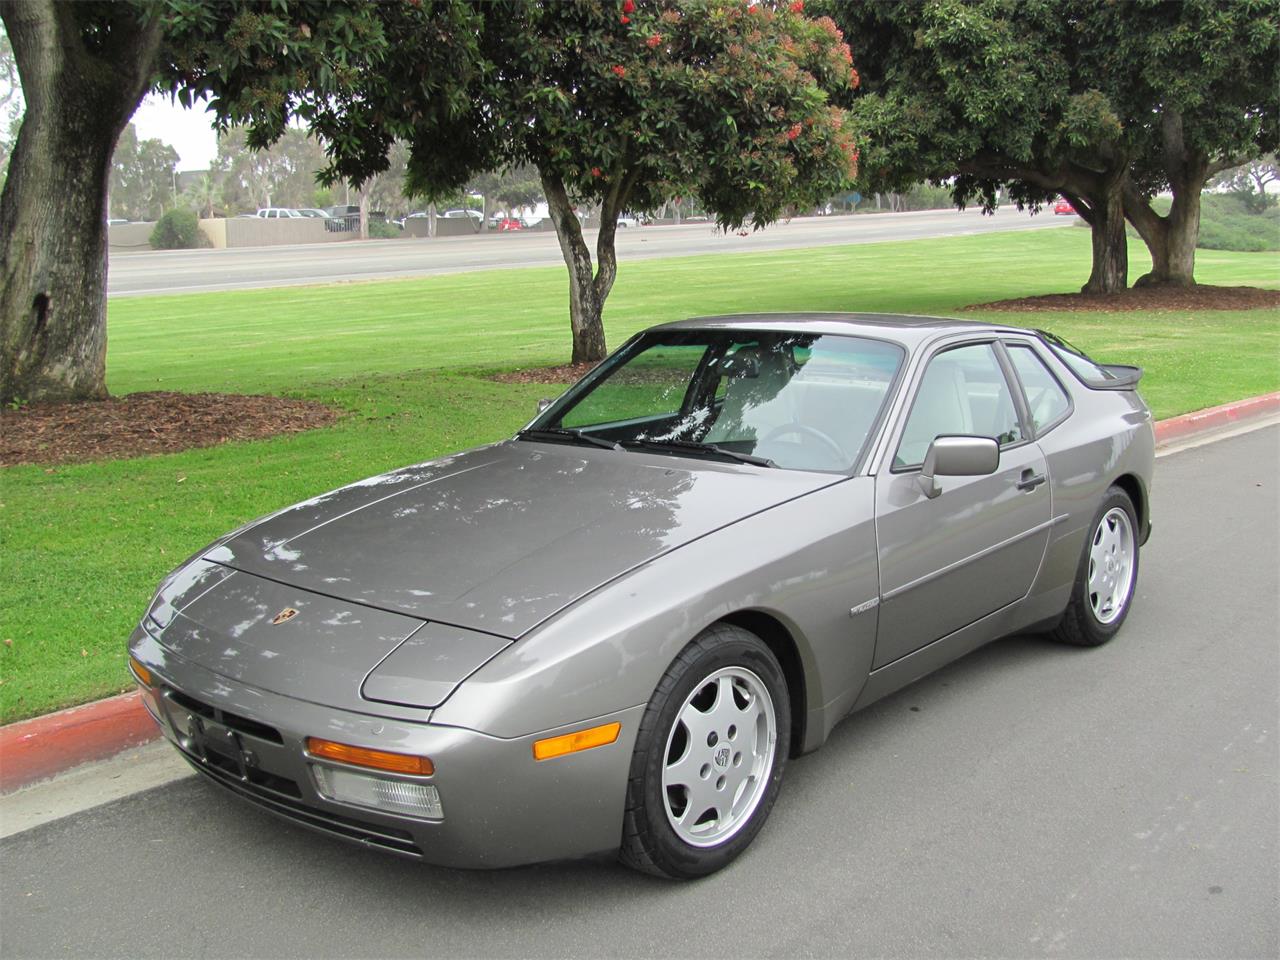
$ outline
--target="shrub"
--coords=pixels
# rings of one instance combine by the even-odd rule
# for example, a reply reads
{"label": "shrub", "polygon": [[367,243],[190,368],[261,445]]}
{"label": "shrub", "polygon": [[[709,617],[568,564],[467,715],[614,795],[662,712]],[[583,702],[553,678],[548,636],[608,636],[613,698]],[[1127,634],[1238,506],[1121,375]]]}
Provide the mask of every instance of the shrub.
{"label": "shrub", "polygon": [[208,242],[199,230],[197,216],[189,210],[173,209],[163,214],[156,224],[149,239],[150,246],[154,249],[191,249],[206,246]]}
{"label": "shrub", "polygon": [[1280,251],[1280,209],[1270,205],[1261,209],[1237,193],[1214,194],[1204,193],[1202,197],[1200,232],[1197,244],[1198,248],[1247,252]]}
{"label": "shrub", "polygon": [[393,223],[383,220],[371,220],[368,225],[368,229],[370,238],[389,239],[397,238],[402,236],[402,229]]}

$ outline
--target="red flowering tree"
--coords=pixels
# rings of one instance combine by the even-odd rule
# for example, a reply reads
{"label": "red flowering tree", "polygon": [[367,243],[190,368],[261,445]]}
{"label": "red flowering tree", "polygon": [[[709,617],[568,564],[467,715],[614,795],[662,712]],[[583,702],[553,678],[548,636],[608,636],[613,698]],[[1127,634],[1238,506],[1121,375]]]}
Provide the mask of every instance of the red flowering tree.
{"label": "red flowering tree", "polygon": [[[672,195],[696,195],[723,227],[764,226],[790,205],[814,203],[841,188],[853,174],[857,155],[844,112],[832,104],[858,82],[847,46],[832,20],[806,18],[802,2],[772,8],[725,0],[519,3],[487,6],[484,54],[493,67],[474,87],[473,108],[459,122],[495,132],[502,161],[537,166],[570,276],[570,307],[574,362],[602,359],[607,351],[601,313],[616,276],[615,230],[621,211],[654,209]],[[593,253],[573,208],[575,204],[599,205],[601,221]]]}
{"label": "red flowering tree", "polygon": [[[846,185],[854,171],[856,152],[844,112],[835,105],[858,83],[848,48],[832,20],[807,16],[802,3],[757,6],[737,0],[505,0],[472,5],[452,0],[403,0],[360,8],[376,19],[381,42],[374,55],[341,58],[333,71],[288,63],[270,50],[226,51],[213,41],[176,42],[169,77],[175,91],[209,92],[222,118],[249,123],[254,143],[269,143],[295,115],[323,137],[332,162],[326,177],[358,182],[384,169],[391,142],[409,143],[409,187],[428,198],[451,194],[479,172],[506,166],[532,166],[538,171],[569,272],[573,362],[599,360],[607,352],[601,313],[616,276],[615,230],[621,211],[656,209],[667,197],[696,195],[724,228],[766,225],[789,206],[815,203]],[[601,221],[593,251],[574,212],[574,205],[599,206]],[[212,6],[210,15],[239,21],[264,15],[261,7],[247,2]],[[292,0],[271,16],[296,19],[295,35],[306,22],[308,4]]]}
{"label": "red flowering tree", "polygon": [[[842,111],[830,102],[857,82],[847,47],[831,20],[810,20],[799,3],[783,9],[756,7],[728,0],[625,4],[593,3],[515,4],[511,31],[505,31],[494,60],[509,65],[479,108],[505,119],[503,138],[508,159],[537,165],[570,276],[570,307],[574,362],[601,359],[607,351],[601,313],[616,276],[615,229],[621,211],[654,209],[671,195],[697,195],[723,228],[767,225],[791,204],[810,204],[838,190],[853,174],[857,154]],[[572,207],[574,201],[599,204],[601,221],[594,256]]]}

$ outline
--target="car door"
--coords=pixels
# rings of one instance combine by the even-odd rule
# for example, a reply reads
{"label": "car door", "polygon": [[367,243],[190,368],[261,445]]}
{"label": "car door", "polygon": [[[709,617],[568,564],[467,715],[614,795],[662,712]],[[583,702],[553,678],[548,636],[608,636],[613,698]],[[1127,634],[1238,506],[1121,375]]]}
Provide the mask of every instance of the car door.
{"label": "car door", "polygon": [[[1027,595],[1043,558],[1051,524],[1051,496],[1045,459],[1030,435],[1006,360],[997,344],[984,342],[947,347],[933,354],[916,383],[908,415],[899,430],[891,454],[878,475],[876,487],[876,523],[881,584],[880,614],[873,668],[884,666]],[[988,476],[938,477],[942,493],[931,499],[919,484],[920,468],[930,442],[938,435],[992,436],[1000,445],[999,466]]]}

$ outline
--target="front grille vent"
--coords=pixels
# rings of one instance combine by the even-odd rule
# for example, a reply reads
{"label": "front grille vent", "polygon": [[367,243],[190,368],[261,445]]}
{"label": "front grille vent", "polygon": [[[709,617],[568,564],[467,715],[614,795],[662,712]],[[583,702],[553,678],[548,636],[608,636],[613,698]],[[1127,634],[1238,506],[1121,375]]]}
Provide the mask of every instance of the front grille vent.
{"label": "front grille vent", "polygon": [[283,745],[283,737],[275,728],[251,719],[208,705],[174,689],[170,689],[165,692],[171,702],[204,719],[213,721],[239,733],[278,745]]}

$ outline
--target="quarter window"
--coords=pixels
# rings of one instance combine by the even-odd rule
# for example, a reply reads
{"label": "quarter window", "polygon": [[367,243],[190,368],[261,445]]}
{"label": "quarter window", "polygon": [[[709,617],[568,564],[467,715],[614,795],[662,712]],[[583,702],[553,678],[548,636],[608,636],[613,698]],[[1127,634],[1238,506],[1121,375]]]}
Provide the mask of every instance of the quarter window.
{"label": "quarter window", "polygon": [[1070,408],[1070,400],[1062,387],[1037,354],[1029,346],[1008,344],[1008,351],[1025,393],[1034,429],[1037,434],[1063,417]]}
{"label": "quarter window", "polygon": [[918,389],[894,462],[895,467],[902,468],[921,464],[931,442],[939,435],[971,435],[993,437],[1002,447],[1024,439],[1007,381],[990,344],[976,344],[944,351],[931,359]]}

